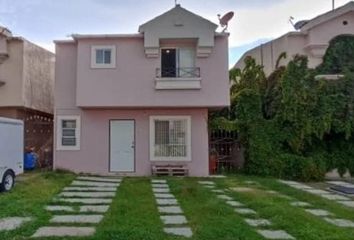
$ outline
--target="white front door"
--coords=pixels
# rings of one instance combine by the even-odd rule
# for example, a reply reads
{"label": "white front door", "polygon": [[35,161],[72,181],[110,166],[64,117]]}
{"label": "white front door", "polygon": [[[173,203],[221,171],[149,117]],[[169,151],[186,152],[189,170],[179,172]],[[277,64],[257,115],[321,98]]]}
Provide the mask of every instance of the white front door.
{"label": "white front door", "polygon": [[135,124],[134,120],[111,120],[110,123],[110,172],[135,172]]}

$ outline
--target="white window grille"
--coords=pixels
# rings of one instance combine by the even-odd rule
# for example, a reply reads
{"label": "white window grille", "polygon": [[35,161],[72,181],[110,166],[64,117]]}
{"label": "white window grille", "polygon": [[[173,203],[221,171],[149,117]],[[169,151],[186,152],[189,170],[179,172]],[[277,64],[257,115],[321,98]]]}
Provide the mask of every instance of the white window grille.
{"label": "white window grille", "polygon": [[190,116],[156,116],[150,118],[150,154],[151,160],[158,161],[170,160],[174,160],[189,161],[190,159],[191,144],[190,139],[191,132],[190,121]]}

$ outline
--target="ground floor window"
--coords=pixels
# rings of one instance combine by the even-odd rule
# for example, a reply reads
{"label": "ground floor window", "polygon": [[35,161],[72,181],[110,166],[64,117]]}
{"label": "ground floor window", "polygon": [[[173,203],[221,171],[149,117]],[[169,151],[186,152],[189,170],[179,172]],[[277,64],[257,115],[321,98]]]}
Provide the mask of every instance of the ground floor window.
{"label": "ground floor window", "polygon": [[80,116],[58,116],[57,119],[57,149],[60,150],[79,150],[80,148]]}
{"label": "ground floor window", "polygon": [[174,161],[191,161],[191,120],[190,116],[150,116],[150,160],[155,161],[173,160]]}

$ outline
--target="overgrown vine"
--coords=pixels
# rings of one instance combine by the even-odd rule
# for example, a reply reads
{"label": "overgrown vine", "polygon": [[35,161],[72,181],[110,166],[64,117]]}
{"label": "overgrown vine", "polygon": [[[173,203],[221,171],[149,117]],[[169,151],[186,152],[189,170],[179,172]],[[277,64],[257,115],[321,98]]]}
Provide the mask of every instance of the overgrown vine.
{"label": "overgrown vine", "polygon": [[[322,179],[327,171],[335,168],[343,175],[347,169],[354,175],[354,36],[337,36],[331,41],[326,53],[322,64],[315,69],[308,68],[308,59],[304,56],[296,56],[285,66],[279,66],[280,60],[286,57],[285,53],[279,56],[276,69],[270,76],[266,77],[261,66],[257,65],[255,60],[249,57],[245,61],[245,69],[234,69],[230,71],[230,79],[232,86],[230,91],[231,99],[231,107],[211,115],[211,127],[238,131],[241,143],[245,150],[245,172],[252,174],[273,176],[307,181]],[[315,78],[320,74],[341,74],[341,78],[337,80],[328,80]]]}

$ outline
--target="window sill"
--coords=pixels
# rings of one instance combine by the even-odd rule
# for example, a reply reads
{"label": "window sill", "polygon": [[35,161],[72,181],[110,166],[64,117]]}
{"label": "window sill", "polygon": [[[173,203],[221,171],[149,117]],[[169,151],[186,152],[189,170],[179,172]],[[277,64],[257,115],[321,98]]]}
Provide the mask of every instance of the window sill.
{"label": "window sill", "polygon": [[94,64],[96,65],[91,65],[91,68],[94,69],[115,69],[116,67],[115,65],[109,64]]}
{"label": "window sill", "polygon": [[59,147],[58,145],[56,150],[59,151],[80,151],[80,147],[78,146],[74,146],[70,147],[66,146],[62,146],[60,145]]}
{"label": "window sill", "polygon": [[174,157],[153,157],[153,158],[149,160],[152,162],[191,162],[191,159],[189,157],[185,158],[187,157],[180,158]]}
{"label": "window sill", "polygon": [[155,78],[155,89],[158,90],[176,90],[195,89],[201,89],[201,78]]}

